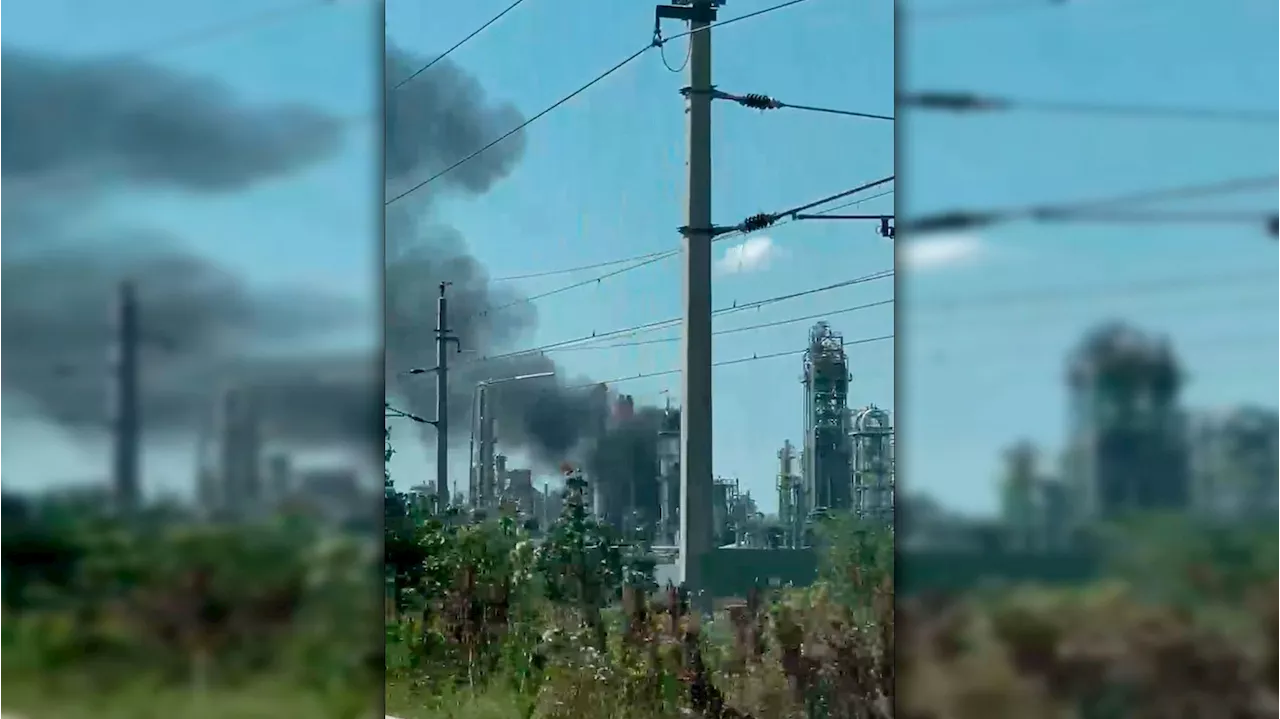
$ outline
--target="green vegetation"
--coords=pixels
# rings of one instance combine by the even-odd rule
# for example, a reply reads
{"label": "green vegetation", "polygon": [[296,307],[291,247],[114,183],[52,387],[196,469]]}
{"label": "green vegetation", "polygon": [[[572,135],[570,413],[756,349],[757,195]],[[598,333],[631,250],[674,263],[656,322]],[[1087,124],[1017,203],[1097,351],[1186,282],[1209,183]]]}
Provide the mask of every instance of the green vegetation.
{"label": "green vegetation", "polygon": [[587,515],[577,479],[571,476],[564,512],[542,538],[530,538],[510,517],[465,525],[456,517],[434,518],[387,483],[387,571],[391,603],[386,634],[386,713],[404,718],[635,719],[694,716],[717,717],[890,717],[893,683],[892,543],[886,532],[869,531],[847,519],[832,520],[827,530],[831,542],[821,581],[813,589],[783,591],[767,598],[761,591],[719,607],[708,620],[672,587],[664,592],[653,583],[653,563]]}
{"label": "green vegetation", "polygon": [[1035,716],[1092,719],[1162,719],[1168,717],[1275,718],[1277,711],[1277,577],[1276,526],[1206,526],[1184,518],[1152,517],[1119,525],[1099,534],[1104,574],[1088,585],[1049,589],[1031,586],[972,592],[966,597],[902,602],[899,616],[910,631],[897,646],[899,685],[898,716],[913,719],[936,717],[1007,719]]}
{"label": "green vegetation", "polygon": [[[322,534],[312,527],[288,524],[229,527],[204,526],[174,517],[147,517],[125,524],[82,513],[26,506],[4,518],[3,639],[4,709],[29,719],[92,717],[278,717],[282,716],[367,717],[377,712],[381,651],[375,640],[380,617],[375,543]],[[15,510],[13,498],[5,497],[6,510]]]}

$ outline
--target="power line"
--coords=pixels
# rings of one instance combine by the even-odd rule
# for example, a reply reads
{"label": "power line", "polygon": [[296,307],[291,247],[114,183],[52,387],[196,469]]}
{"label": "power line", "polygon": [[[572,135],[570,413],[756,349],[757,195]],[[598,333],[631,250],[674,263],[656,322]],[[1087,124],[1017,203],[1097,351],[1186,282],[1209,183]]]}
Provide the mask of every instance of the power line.
{"label": "power line", "polygon": [[714,22],[702,27],[691,29],[663,39],[664,43],[673,40],[691,36],[700,32],[704,32],[734,24],[746,20],[751,19],[800,4],[808,0],[789,0],[788,2],[784,2],[739,16],[721,21]]}
{"label": "power line", "polygon": [[763,94],[751,93],[744,95],[736,95],[714,89],[711,94],[712,99],[728,100],[752,109],[762,110],[783,109],[789,109],[875,120],[894,121],[894,116],[841,109],[805,105],[789,104]]}
{"label": "power line", "polygon": [[670,38],[663,39],[656,32],[654,38],[648,43],[588,82],[492,141],[410,188],[387,200],[384,204],[389,206],[437,180],[524,129],[567,103],[637,59],[652,48],[659,47],[670,40],[688,36],[717,27],[721,27],[799,4],[809,0],[791,0],[786,2],[741,16],[712,24],[678,34]]}
{"label": "power line", "polygon": [[592,278],[567,285],[527,297],[515,300],[479,311],[472,316],[484,316],[490,313],[507,309],[511,307],[536,301],[582,287],[591,285],[642,267],[650,265],[679,253],[679,250],[664,253],[654,254],[634,264]]}
{"label": "power line", "polygon": [[1023,289],[964,296],[956,296],[920,301],[908,301],[905,313],[914,312],[917,305],[930,306],[930,311],[945,311],[983,306],[1010,307],[1023,303],[1053,304],[1073,299],[1088,298],[1137,296],[1173,292],[1177,293],[1225,287],[1237,288],[1247,284],[1259,283],[1273,285],[1277,277],[1268,271],[1243,270],[1208,274],[1185,275],[1101,284],[1089,286],[1076,283],[1064,287]]}
{"label": "power line", "polygon": [[821,199],[774,213],[760,213],[747,218],[737,225],[727,228],[713,228],[713,231],[738,232],[751,232],[770,227],[776,224],[778,220],[785,218],[791,218],[805,211],[894,181],[894,174],[826,197]]}
{"label": "power line", "polygon": [[1087,211],[1076,212],[1052,213],[1036,219],[1057,221],[1091,223],[1180,224],[1244,224],[1259,226],[1273,221],[1277,214],[1257,211],[1234,212],[1230,211],[1208,212],[1157,212]]}
{"label": "power line", "polygon": [[272,23],[303,11],[333,5],[333,0],[304,0],[288,5],[261,11],[202,28],[173,35],[164,39],[153,42],[144,47],[110,53],[112,57],[121,59],[156,54],[178,49],[183,49],[215,40]]}
{"label": "power line", "polygon": [[897,104],[913,108],[961,113],[1019,111],[1142,119],[1155,119],[1273,124],[1280,121],[1280,114],[1267,110],[1226,109],[1217,107],[1182,107],[1034,100],[992,96],[969,92],[926,91],[899,95]]}
{"label": "power line", "polygon": [[[806,347],[798,350],[789,350],[765,354],[754,354],[749,357],[744,357],[721,361],[713,362],[711,367],[721,367],[799,355],[803,354],[810,349]],[[667,370],[645,373],[585,384],[572,386],[566,389],[584,389],[602,385],[610,385],[650,378],[680,374],[681,369]],[[857,339],[843,342],[842,347],[848,347],[885,341],[895,339],[893,334]]]}
{"label": "power line", "polygon": [[[540,273],[532,273],[527,277],[547,276],[622,264],[626,266],[606,273],[527,297],[514,300],[476,312],[472,317],[485,315],[560,294],[575,289],[596,284],[606,280],[681,254],[682,249],[676,249],[646,254],[628,258]],[[786,211],[772,215],[764,214],[753,216],[737,226],[728,228],[716,228],[714,232],[721,233],[710,241],[718,242],[758,229],[774,225],[779,220],[797,213],[886,183],[893,180],[893,176],[889,176]]]}
{"label": "power line", "polygon": [[[880,301],[842,308],[814,314],[782,320],[714,331],[712,336],[718,336],[770,328],[850,313],[882,306],[892,305],[895,301],[893,298]],[[550,351],[568,351],[601,350],[670,343],[679,341],[680,337],[668,337],[648,340],[643,340],[602,345],[589,345],[566,347]]]}
{"label": "power line", "polygon": [[1066,0],[1039,0],[1035,3],[1024,0],[993,0],[985,3],[955,3],[949,6],[902,11],[907,27],[912,22],[922,22],[960,20],[988,17],[1002,17],[1028,11],[1036,11],[1067,5]]}
{"label": "power line", "polygon": [[[494,361],[511,357],[542,353],[561,348],[615,337],[628,336],[667,328],[678,325],[682,318],[677,317],[635,325],[601,333],[595,333],[567,340],[559,341],[523,350],[513,351],[491,356],[475,358],[474,362]],[[741,304],[736,302],[728,306],[713,311],[712,316],[720,316],[755,309],[780,302],[888,278],[894,275],[894,270],[883,270],[878,272],[807,290],[795,292]]]}
{"label": "power line", "polygon": [[510,5],[442,53],[431,60],[410,75],[393,86],[393,90],[398,89],[423,73],[481,33],[524,2],[524,0],[515,0]]}
{"label": "power line", "polygon": [[[505,282],[549,277],[640,262],[651,259],[673,257],[682,251],[678,249],[651,252],[627,257],[587,264],[535,272],[491,278],[489,282]],[[825,215],[850,207],[857,206],[869,201],[894,194],[894,190],[890,189],[866,197],[849,201],[816,213],[820,215]],[[732,235],[727,235],[716,238],[716,241],[731,239]],[[779,221],[779,225],[787,223],[784,221]],[[594,278],[593,282],[603,278]]]}
{"label": "power line", "polygon": [[489,282],[502,282],[541,278],[562,275],[632,263],[654,258],[673,256],[679,250],[666,250],[664,251],[647,253],[639,255],[564,268],[493,278]]}
{"label": "power line", "polygon": [[[1236,192],[1261,189],[1273,189],[1280,177],[1271,175],[1259,177],[1242,178],[1205,184],[1130,193],[1101,199],[993,210],[956,210],[938,213],[907,221],[908,230],[921,233],[973,230],[999,223],[1020,220],[1043,221],[1064,221],[1084,218],[1122,210],[1125,206],[1171,200],[1198,199]],[[1168,213],[1171,218],[1176,213]]]}

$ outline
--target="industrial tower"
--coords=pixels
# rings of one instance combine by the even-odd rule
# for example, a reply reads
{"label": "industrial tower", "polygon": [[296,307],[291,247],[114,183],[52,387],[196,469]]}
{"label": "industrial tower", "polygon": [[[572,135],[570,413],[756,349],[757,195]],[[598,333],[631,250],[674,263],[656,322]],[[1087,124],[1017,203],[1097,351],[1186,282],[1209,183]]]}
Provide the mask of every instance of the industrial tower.
{"label": "industrial tower", "polygon": [[1070,361],[1068,378],[1070,382],[1072,445],[1068,461],[1078,491],[1077,506],[1081,519],[1114,517],[1136,510],[1182,510],[1188,507],[1190,496],[1189,458],[1185,438],[1185,417],[1179,405],[1181,377],[1176,358],[1168,342],[1120,324],[1108,324],[1090,333]]}
{"label": "industrial tower", "polygon": [[790,548],[801,546],[806,517],[804,509],[805,499],[801,478],[795,474],[795,470],[798,459],[795,446],[787,439],[778,454],[779,462],[779,472],[777,482],[779,517],[782,534],[782,546]]}
{"label": "industrial tower", "polygon": [[261,467],[263,444],[261,409],[258,398],[251,387],[233,384],[224,389],[216,409],[215,428],[218,452],[218,509],[227,516],[238,519],[246,518],[260,510],[263,496],[263,487]]}
{"label": "industrial tower", "polygon": [[853,480],[855,510],[860,517],[888,525],[894,521],[894,434],[889,412],[872,405],[856,411],[852,416]]}
{"label": "industrial tower", "polygon": [[849,509],[852,505],[852,469],[849,427],[848,394],[850,375],[842,335],[832,330],[827,322],[818,322],[810,331],[808,348],[804,354],[805,424],[802,483],[804,499],[803,511],[810,517],[830,510]]}
{"label": "industrial tower", "polygon": [[115,323],[116,339],[112,349],[113,378],[110,407],[113,433],[112,492],[116,512],[127,515],[136,511],[140,505],[141,421],[141,406],[139,394],[139,347],[140,335],[138,305],[134,284],[125,281],[119,286],[115,310]]}

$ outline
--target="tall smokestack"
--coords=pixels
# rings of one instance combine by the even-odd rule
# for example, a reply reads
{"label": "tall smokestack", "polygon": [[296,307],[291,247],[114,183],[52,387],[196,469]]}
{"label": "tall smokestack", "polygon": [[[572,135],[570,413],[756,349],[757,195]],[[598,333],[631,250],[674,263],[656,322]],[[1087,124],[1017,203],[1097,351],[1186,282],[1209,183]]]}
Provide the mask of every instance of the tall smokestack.
{"label": "tall smokestack", "polygon": [[119,286],[115,312],[116,339],[111,360],[112,368],[112,404],[111,408],[113,443],[112,490],[117,511],[126,514],[135,511],[139,506],[140,442],[141,420],[140,416],[138,359],[139,327],[137,300],[133,283],[125,281]]}

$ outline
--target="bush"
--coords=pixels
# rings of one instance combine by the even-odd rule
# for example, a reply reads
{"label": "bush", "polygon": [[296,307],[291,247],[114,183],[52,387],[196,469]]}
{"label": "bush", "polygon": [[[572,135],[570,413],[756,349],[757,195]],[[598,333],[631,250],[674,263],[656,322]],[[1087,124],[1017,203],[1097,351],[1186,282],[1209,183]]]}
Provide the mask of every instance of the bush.
{"label": "bush", "polygon": [[[688,598],[672,586],[658,593],[652,579],[653,562],[586,514],[579,477],[570,474],[564,512],[540,539],[532,538],[509,517],[464,526],[456,515],[402,521],[413,503],[388,486],[388,534],[414,538],[387,555],[388,575],[396,583],[394,613],[387,625],[386,675],[388,712],[403,717],[445,716],[650,718],[687,716],[688,710],[705,717],[877,718],[890,716],[893,694],[892,539],[863,526],[841,534],[845,525],[832,521],[823,580],[814,588],[769,594],[759,591],[708,616],[690,612]],[[855,553],[861,573],[837,570]],[[423,557],[418,566],[397,564],[403,557]]]}
{"label": "bush", "polygon": [[45,514],[5,524],[3,658],[10,698],[25,697],[24,711],[77,711],[68,702],[105,711],[142,712],[137,702],[168,695],[180,704],[183,693],[203,696],[205,705],[218,706],[219,697],[241,697],[248,691],[260,705],[266,692],[286,704],[326,706],[334,718],[366,712],[376,696],[381,648],[372,641],[379,619],[376,594],[369,591],[377,575],[367,541],[323,535],[309,528],[289,525],[221,527],[179,522],[119,522]]}

